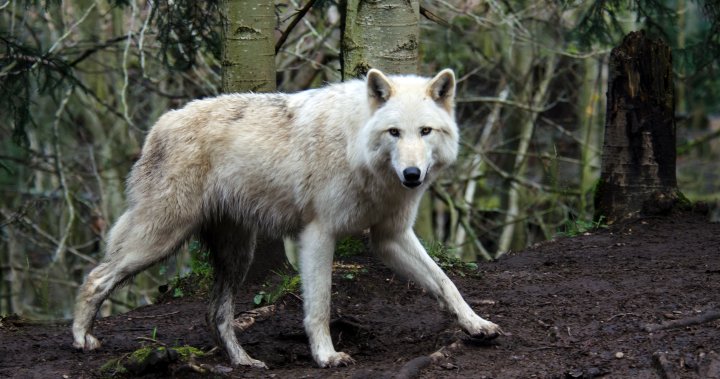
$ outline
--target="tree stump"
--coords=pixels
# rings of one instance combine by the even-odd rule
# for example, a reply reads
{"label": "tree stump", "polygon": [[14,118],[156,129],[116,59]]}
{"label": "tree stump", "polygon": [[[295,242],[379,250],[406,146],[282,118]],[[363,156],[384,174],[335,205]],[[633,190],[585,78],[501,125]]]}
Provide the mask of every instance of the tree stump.
{"label": "tree stump", "polygon": [[676,129],[674,117],[674,92],[672,76],[672,57],[669,47],[664,41],[647,37],[643,31],[628,33],[620,46],[613,49],[610,56],[605,134],[602,156],[601,176],[595,195],[595,218],[604,217],[604,221],[610,223],[637,217],[643,214],[667,213],[684,197],[678,192],[676,176]]}

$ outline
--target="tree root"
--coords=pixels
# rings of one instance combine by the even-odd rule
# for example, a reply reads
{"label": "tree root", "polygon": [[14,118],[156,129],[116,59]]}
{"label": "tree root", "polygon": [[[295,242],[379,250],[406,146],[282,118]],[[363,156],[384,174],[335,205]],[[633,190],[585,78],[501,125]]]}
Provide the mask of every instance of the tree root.
{"label": "tree root", "polygon": [[661,330],[683,327],[700,324],[713,321],[720,318],[720,309],[712,309],[714,310],[709,310],[701,314],[683,319],[667,321],[659,324],[647,324],[642,327],[647,332],[653,332]]}

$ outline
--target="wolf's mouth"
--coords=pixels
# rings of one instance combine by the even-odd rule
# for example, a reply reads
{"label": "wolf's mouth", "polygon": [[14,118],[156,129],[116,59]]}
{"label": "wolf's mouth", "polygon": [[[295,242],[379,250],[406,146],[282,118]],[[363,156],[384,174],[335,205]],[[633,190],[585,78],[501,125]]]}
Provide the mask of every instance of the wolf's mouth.
{"label": "wolf's mouth", "polygon": [[403,186],[407,187],[408,188],[415,188],[421,185],[423,183],[420,181],[402,181]]}

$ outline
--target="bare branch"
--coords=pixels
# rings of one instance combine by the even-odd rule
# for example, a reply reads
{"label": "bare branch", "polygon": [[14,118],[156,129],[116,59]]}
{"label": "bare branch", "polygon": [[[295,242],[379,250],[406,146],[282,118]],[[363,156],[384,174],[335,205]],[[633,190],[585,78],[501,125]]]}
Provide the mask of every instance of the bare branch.
{"label": "bare branch", "polygon": [[278,52],[285,42],[289,35],[296,26],[303,18],[312,7],[316,0],[309,0],[297,13],[296,15],[277,41],[275,47],[275,54],[279,53]]}
{"label": "bare branch", "polygon": [[66,91],[63,99],[55,114],[55,119],[52,125],[54,150],[55,150],[55,163],[56,169],[63,191],[64,198],[68,211],[68,220],[64,231],[60,239],[57,244],[57,248],[53,256],[53,260],[58,260],[63,261],[68,238],[75,221],[75,210],[70,192],[64,172],[63,160],[59,141],[59,124],[67,104],[75,87],[70,86]]}

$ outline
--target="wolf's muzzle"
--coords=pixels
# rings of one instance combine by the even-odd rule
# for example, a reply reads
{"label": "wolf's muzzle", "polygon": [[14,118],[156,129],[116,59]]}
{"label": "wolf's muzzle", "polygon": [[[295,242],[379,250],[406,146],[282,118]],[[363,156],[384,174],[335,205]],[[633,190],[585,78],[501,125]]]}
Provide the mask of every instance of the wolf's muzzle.
{"label": "wolf's muzzle", "polygon": [[402,183],[405,186],[409,188],[414,188],[418,186],[423,182],[420,181],[421,175],[421,170],[417,167],[409,167],[403,170],[403,177],[404,179]]}

